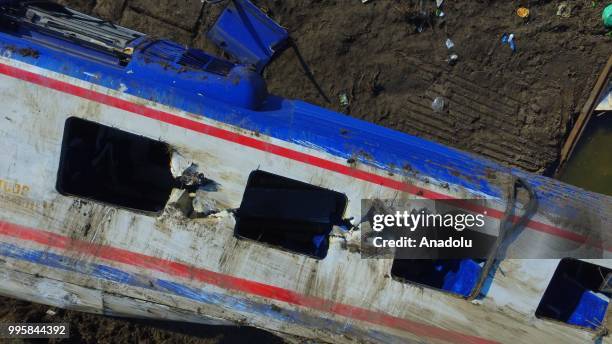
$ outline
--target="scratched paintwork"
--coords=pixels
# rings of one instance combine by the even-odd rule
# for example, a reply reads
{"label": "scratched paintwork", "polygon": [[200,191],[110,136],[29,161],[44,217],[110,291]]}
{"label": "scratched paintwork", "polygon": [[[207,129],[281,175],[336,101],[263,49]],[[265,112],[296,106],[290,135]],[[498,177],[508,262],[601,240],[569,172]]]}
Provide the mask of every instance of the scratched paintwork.
{"label": "scratched paintwork", "polygon": [[[535,318],[534,312],[557,264],[557,260],[503,260],[486,298],[472,302],[433,290],[399,282],[389,277],[391,261],[361,259],[359,252],[346,249],[345,241],[356,237],[332,237],[327,258],[317,260],[233,237],[234,217],[229,211],[202,219],[188,220],[170,205],[157,217],[58,194],[55,187],[64,123],[68,117],[76,116],[166,142],[180,155],[197,164],[207,177],[220,186],[209,196],[228,209],[238,207],[249,172],[260,169],[342,192],[350,199],[345,217],[359,218],[361,198],[391,198],[416,196],[306,164],[279,157],[264,151],[225,142],[219,139],[2,75],[0,79],[0,101],[3,105],[0,121],[2,147],[10,147],[0,165],[0,177],[7,191],[0,194],[0,220],[43,230],[95,245],[115,247],[284,288],[305,295],[385,313],[397,317],[499,342],[520,342],[517,333],[527,342],[589,342],[593,336],[591,332]],[[0,293],[45,303],[99,313],[143,316],[145,309],[152,309],[160,318],[207,322],[226,322],[251,325],[283,333],[333,342],[424,340],[428,342],[443,342],[440,338],[423,333],[416,335],[410,332],[221,288],[194,279],[173,277],[159,271],[145,270],[86,254],[78,250],[62,250],[0,234],[3,256],[0,271],[9,283],[0,287]],[[346,157],[304,142],[287,142],[266,134],[252,132],[167,106],[3,58],[0,62],[211,125],[244,134],[339,163],[346,163]],[[440,193],[451,193],[458,197],[483,196],[482,191],[438,180],[420,173],[396,176],[402,181]],[[353,167],[387,177],[388,171],[375,164],[367,164],[357,160]],[[85,264],[85,270],[75,270],[59,263],[60,257]],[[501,199],[491,194],[491,207],[503,210]],[[120,303],[122,297],[133,301],[133,309]],[[550,222],[545,213],[536,217],[541,221]],[[43,256],[35,262],[23,257]]]}

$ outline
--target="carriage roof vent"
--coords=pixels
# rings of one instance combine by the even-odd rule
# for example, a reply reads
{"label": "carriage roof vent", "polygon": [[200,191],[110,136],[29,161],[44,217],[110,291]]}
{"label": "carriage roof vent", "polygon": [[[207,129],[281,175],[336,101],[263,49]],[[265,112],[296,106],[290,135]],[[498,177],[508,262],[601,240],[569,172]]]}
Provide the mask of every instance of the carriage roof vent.
{"label": "carriage roof vent", "polygon": [[131,42],[144,36],[144,34],[116,25],[104,20],[89,16],[57,4],[46,1],[10,1],[8,2],[0,2],[0,12],[4,20],[21,26],[32,31],[37,32],[53,37],[71,41],[92,48],[112,53],[120,57],[129,57],[131,53],[129,46]]}

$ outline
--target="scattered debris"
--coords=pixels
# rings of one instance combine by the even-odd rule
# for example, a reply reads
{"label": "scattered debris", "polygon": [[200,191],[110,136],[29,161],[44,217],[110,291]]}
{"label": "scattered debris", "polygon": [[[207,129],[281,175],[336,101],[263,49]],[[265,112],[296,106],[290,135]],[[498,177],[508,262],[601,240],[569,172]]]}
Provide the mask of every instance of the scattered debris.
{"label": "scattered debris", "polygon": [[444,110],[445,106],[445,101],[443,97],[437,96],[433,101],[431,105],[431,107],[434,111],[435,112],[441,112]]}
{"label": "scattered debris", "polygon": [[434,13],[431,11],[427,11],[422,9],[406,13],[406,18],[407,22],[413,24],[416,32],[419,33],[423,32],[427,26],[432,27],[433,17]]}
{"label": "scattered debris", "polygon": [[[458,60],[458,56],[456,53],[452,53],[447,60],[447,61],[449,64],[450,65],[455,65]],[[450,50],[454,48],[455,46],[454,42],[449,38],[447,38],[445,42],[446,47]]]}
{"label": "scattered debris", "polygon": [[606,28],[612,28],[612,4],[608,4],[604,9],[602,13],[602,19],[603,23]]}
{"label": "scattered debris", "polygon": [[342,235],[354,228],[350,221],[354,220],[351,218],[345,223],[334,225],[332,228],[331,234],[334,235]]}
{"label": "scattered debris", "polygon": [[205,184],[209,182],[205,177],[203,173],[198,170],[198,165],[185,158],[177,152],[174,152],[171,159],[171,173],[183,187],[196,187]]}
{"label": "scattered debris", "polygon": [[513,52],[517,51],[516,50],[516,45],[514,39],[514,34],[511,33],[508,37],[508,43]]}
{"label": "scattered debris", "polygon": [[171,159],[170,168],[171,166],[171,172],[174,177],[178,177],[182,175],[182,173],[192,165],[192,161],[191,161],[187,159],[177,152],[173,152]]}
{"label": "scattered debris", "polygon": [[568,3],[567,1],[564,1],[560,3],[557,10],[557,16],[564,17],[562,18],[567,18],[571,17],[573,6]]}
{"label": "scattered debris", "polygon": [[514,34],[511,33],[508,37],[508,43],[513,52],[517,51],[516,50],[516,45],[514,39]]}
{"label": "scattered debris", "polygon": [[519,17],[523,18],[527,18],[529,16],[530,12],[528,8],[523,7],[519,7],[516,11],[516,13]]}
{"label": "scattered debris", "polygon": [[24,57],[29,57],[38,58],[40,55],[39,51],[31,48],[18,48],[12,45],[8,45],[7,47],[6,45],[6,52],[10,53],[15,52]]}
{"label": "scattered debris", "polygon": [[[211,195],[218,190],[217,184],[207,179],[207,183],[202,185],[197,185],[190,188],[174,188],[172,191],[167,203],[168,207],[166,209],[171,212],[179,211],[183,217],[192,219],[208,217],[219,212],[220,205],[218,203]],[[195,186],[197,189],[193,190]]]}
{"label": "scattered debris", "polygon": [[41,55],[40,54],[37,50],[30,48],[21,48],[23,49],[18,49],[17,52],[21,55],[25,57],[30,57],[37,58]]}
{"label": "scattered debris", "polygon": [[177,180],[185,187],[201,185],[206,183],[207,181],[203,173],[199,172],[197,164],[191,164],[187,169],[186,168]]}
{"label": "scattered debris", "polygon": [[202,214],[205,216],[214,213],[218,212],[216,200],[210,198],[209,192],[203,189],[198,189],[195,193],[192,204],[193,204],[193,210],[197,213]]}
{"label": "scattered debris", "polygon": [[48,309],[46,312],[47,315],[52,316],[54,316],[58,313],[52,309]]}
{"label": "scattered debris", "polygon": [[452,49],[455,45],[453,41],[449,38],[447,38],[445,42],[445,44],[447,48],[448,49]]}
{"label": "scattered debris", "polygon": [[444,17],[445,13],[443,12],[442,7],[441,9],[444,0],[436,0],[436,6],[435,15],[439,17]]}
{"label": "scattered debris", "polygon": [[[187,190],[181,189],[173,189],[169,198],[167,204],[180,211],[184,216],[189,217],[193,211],[193,207],[191,199]],[[172,207],[168,207],[165,209],[169,209]]]}
{"label": "scattered debris", "polygon": [[504,45],[508,44],[512,51],[515,52],[516,50],[516,44],[514,39],[514,35],[513,33],[509,34],[505,33],[502,36],[501,41],[502,45]]}
{"label": "scattered debris", "polygon": [[346,93],[342,93],[339,95],[340,105],[343,107],[348,107],[350,103],[349,100],[348,95]]}

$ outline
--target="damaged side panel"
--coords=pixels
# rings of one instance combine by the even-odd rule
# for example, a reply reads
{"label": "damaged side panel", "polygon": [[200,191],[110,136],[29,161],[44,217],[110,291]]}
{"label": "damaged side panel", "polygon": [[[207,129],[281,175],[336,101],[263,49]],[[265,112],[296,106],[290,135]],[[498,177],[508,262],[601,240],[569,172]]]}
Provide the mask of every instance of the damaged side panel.
{"label": "damaged side panel", "polygon": [[[0,102],[4,104],[0,118],[0,143],[7,148],[6,157],[0,163],[0,273],[9,282],[0,286],[0,293],[47,303],[99,313],[143,316],[150,309],[161,318],[201,322],[247,324],[297,336],[347,343],[362,340],[373,342],[399,342],[423,340],[430,342],[513,341],[517,329],[534,341],[586,341],[592,336],[590,332],[532,317],[559,261],[554,260],[524,261],[503,260],[485,298],[474,302],[390,279],[391,260],[362,259],[358,249],[359,230],[343,231],[339,227],[361,224],[361,199],[408,199],[420,196],[354,177],[366,173],[376,176],[388,176],[385,170],[356,162],[354,166],[347,166],[345,159],[310,147],[282,141],[263,134],[247,134],[245,130],[80,81],[2,58],[0,62],[76,85],[161,113],[170,113],[176,122],[191,124],[192,130],[159,121],[158,117],[140,115],[120,107],[100,103],[4,75],[0,75]],[[313,207],[306,221],[332,225],[326,255],[318,258],[259,240],[235,234],[249,178],[257,170],[305,184],[315,194],[328,190],[320,205],[334,217],[318,218],[320,208]],[[109,128],[70,139],[89,140],[90,152],[73,151],[94,167],[90,170],[69,168],[65,176],[67,182],[89,178],[117,181],[104,186],[111,191],[123,193],[122,180],[138,181],[160,174],[165,181],[163,203],[155,212],[73,192],[59,193],[55,185],[63,165],[80,159],[60,161],[66,146],[66,122],[75,118]],[[252,140],[317,158],[344,168],[345,174],[322,169],[306,160],[292,159],[256,147]],[[165,145],[164,162],[156,165],[159,171],[146,164],[155,144],[135,143],[115,129]],[[127,177],[110,171],[125,162],[124,154],[138,158],[144,173]],[[413,177],[398,177],[398,181],[442,193],[448,188]],[[206,134],[202,128],[240,136],[248,145]],[[254,207],[244,216],[274,215],[274,211]],[[333,196],[344,195],[344,204],[330,212]],[[425,323],[422,314],[435,314],[436,324]],[[23,285],[48,287],[26,291]],[[127,141],[135,150],[121,148]],[[267,184],[256,192],[268,192]],[[102,142],[110,137],[111,147]],[[472,191],[461,189],[466,197]],[[476,330],[473,323],[484,324]]]}

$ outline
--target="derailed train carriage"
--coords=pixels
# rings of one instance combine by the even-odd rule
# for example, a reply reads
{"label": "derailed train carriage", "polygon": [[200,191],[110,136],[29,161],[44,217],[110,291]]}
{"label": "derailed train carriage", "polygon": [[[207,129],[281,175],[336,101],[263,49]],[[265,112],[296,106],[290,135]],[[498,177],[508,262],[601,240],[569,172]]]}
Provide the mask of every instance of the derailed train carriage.
{"label": "derailed train carriage", "polygon": [[[612,199],[544,177],[501,166],[483,158],[300,102],[268,94],[260,71],[287,43],[287,33],[247,1],[233,1],[222,14],[209,36],[236,59],[234,63],[170,41],[147,36],[48,2],[0,1],[0,142],[5,154],[0,166],[0,293],[8,296],[93,313],[217,324],[240,324],[263,328],[289,338],[307,338],[329,342],[391,342],[422,341],[435,343],[556,342],[611,341],[607,335],[610,261],[609,230],[612,226]],[[500,228],[523,226],[514,243],[521,242],[531,259],[504,259],[496,249],[486,260],[430,260],[364,259],[361,251],[362,199],[478,199],[483,203],[468,210],[483,214]],[[571,252],[583,252],[588,259],[574,259]]]}

